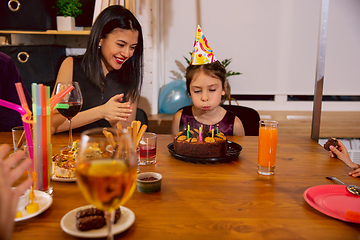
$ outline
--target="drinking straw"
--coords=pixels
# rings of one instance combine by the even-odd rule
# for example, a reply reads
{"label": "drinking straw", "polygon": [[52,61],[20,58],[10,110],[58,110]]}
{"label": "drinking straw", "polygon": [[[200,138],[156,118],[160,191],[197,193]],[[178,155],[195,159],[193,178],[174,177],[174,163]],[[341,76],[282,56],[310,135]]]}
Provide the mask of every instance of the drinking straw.
{"label": "drinking straw", "polygon": [[[29,109],[23,89],[22,84],[20,82],[16,82],[15,85],[17,91],[21,104],[22,107],[26,110],[27,114],[22,117],[22,119],[23,121],[28,123],[30,124],[32,123],[31,119],[30,121],[32,113]],[[26,116],[29,119],[29,120],[26,119]]]}
{"label": "drinking straw", "polygon": [[47,126],[47,102],[46,97],[47,93],[46,86],[40,84],[40,88],[41,112],[41,120],[42,124],[41,126],[42,142],[41,146],[42,154],[42,158],[43,184],[43,188],[45,191],[48,187],[48,157],[48,152],[47,145],[48,147]]}
{"label": "drinking straw", "polygon": [[34,120],[34,140],[35,138],[34,145],[35,145],[34,149],[34,158],[36,165],[36,172],[38,175],[37,189],[42,190],[43,188],[43,175],[42,152],[40,148],[42,144],[42,139],[41,128],[42,124],[41,113],[41,93],[40,86],[33,82],[32,87],[33,102]]}
{"label": "drinking straw", "polygon": [[[54,108],[55,109],[69,109],[69,105],[67,104],[57,103]],[[50,105],[49,106],[50,108]]]}
{"label": "drinking straw", "polygon": [[[33,119],[33,138],[34,147],[33,145],[34,157],[33,156],[34,164],[34,172],[37,172],[37,166],[36,155],[35,150],[36,152],[36,147],[35,143],[37,142],[38,135],[37,137],[36,130],[37,127],[36,124],[35,125],[37,119],[36,114],[37,111],[36,106],[36,84],[33,83],[31,86],[32,94],[32,101]],[[35,187],[37,188],[37,181],[34,186]]]}
{"label": "drinking straw", "polygon": [[[23,116],[22,117],[22,121],[27,123],[32,124],[31,117],[32,113],[29,109],[28,104],[26,100],[22,85],[20,82],[16,82],[15,85],[17,91],[21,104],[21,105],[26,111],[28,113]],[[27,118],[29,119],[26,119]]]}
{"label": "drinking straw", "polygon": [[[37,97],[36,90],[36,85],[34,82],[31,86],[32,94],[32,101],[33,119],[33,141],[34,145],[33,148],[34,154],[33,158],[34,164],[34,172],[36,173],[38,172],[37,159],[37,139],[38,137],[36,133],[37,126],[36,125],[37,119],[36,112],[37,114],[36,101],[36,95]],[[33,188],[38,189],[38,181],[37,181],[35,182],[34,183]]]}
{"label": "drinking straw", "polygon": [[67,94],[72,90],[74,89],[74,86],[70,85],[68,87],[52,97],[50,100],[50,106],[51,110],[53,110],[57,103]]}
{"label": "drinking straw", "polygon": [[[47,127],[48,127],[47,130],[48,143],[51,143],[51,135],[52,137],[51,130],[51,119],[50,115],[51,117],[50,100],[50,87],[48,86],[46,87],[47,91],[46,97],[46,101],[47,113],[46,111],[47,117],[47,124],[48,122]],[[66,104],[62,104],[63,105],[67,105],[65,106],[70,107]],[[57,105],[59,105],[58,103]]]}
{"label": "drinking straw", "polygon": [[50,115],[51,121],[50,128],[52,132],[53,112],[53,111],[55,107],[62,98],[72,90],[74,89],[74,86],[70,85],[69,86],[57,94],[50,98]]}
{"label": "drinking straw", "polygon": [[[18,112],[19,112],[22,117],[26,115],[27,114],[26,110],[22,107],[16,104],[0,99],[0,105],[10,109],[12,109]],[[23,122],[24,129],[28,147],[32,147],[33,145],[31,131],[29,123],[25,122]],[[33,152],[32,148],[29,148],[29,154],[31,159],[33,160]],[[32,171],[34,168],[34,161],[32,165]]]}
{"label": "drinking straw", "polygon": [[51,163],[52,155],[52,141],[51,136],[52,138],[51,127],[51,119],[50,100],[50,88],[48,85],[46,88],[47,92],[46,97],[46,101],[47,113],[46,111],[47,117],[47,134],[48,142],[47,140],[48,152],[48,159],[47,157],[48,163],[48,181],[49,185],[50,185],[52,170],[51,166],[52,162]]}
{"label": "drinking straw", "polygon": [[16,82],[18,83],[15,83],[15,86],[21,103],[21,106],[25,109],[29,109],[25,96],[22,85],[20,82]]}

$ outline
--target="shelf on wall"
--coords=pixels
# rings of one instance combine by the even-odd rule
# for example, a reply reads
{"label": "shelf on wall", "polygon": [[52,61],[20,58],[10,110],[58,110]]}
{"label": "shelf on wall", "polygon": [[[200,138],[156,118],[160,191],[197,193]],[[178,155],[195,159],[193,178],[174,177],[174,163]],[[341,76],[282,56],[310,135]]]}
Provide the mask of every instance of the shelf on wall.
{"label": "shelf on wall", "polygon": [[59,31],[55,30],[39,31],[30,31],[12,30],[0,30],[0,34],[27,34],[46,35],[88,35],[90,34],[90,30],[74,31]]}

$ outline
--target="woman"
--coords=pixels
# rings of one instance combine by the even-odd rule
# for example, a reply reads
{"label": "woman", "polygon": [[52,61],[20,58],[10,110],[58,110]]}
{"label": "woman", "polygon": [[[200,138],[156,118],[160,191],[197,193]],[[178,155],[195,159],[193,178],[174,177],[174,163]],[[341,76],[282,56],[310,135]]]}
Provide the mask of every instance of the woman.
{"label": "woman", "polygon": [[[140,24],[131,12],[118,4],[107,8],[102,11],[97,18],[92,28],[85,54],[81,56],[71,57],[67,57],[62,64],[59,71],[56,82],[69,82],[74,81],[79,82],[83,97],[83,105],[81,110],[72,120],[72,124],[74,131],[79,132],[96,127],[108,127],[113,126],[120,121],[124,127],[130,126],[131,122],[135,120],[137,105],[141,90],[143,75],[143,43],[142,30]],[[53,132],[58,132],[65,131],[69,128],[67,119],[58,113],[53,116]]]}

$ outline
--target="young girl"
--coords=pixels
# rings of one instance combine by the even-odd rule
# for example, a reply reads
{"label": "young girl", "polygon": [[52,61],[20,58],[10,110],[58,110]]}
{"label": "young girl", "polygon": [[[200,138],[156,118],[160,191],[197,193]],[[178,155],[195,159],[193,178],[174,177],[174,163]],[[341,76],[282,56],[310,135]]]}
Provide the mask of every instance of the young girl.
{"label": "young girl", "polygon": [[172,132],[175,136],[180,131],[185,130],[189,125],[191,129],[198,129],[202,124],[205,129],[211,128],[217,128],[226,135],[245,136],[242,121],[233,113],[224,109],[220,106],[221,98],[225,95],[226,87],[226,72],[225,68],[220,62],[216,60],[214,55],[208,44],[206,39],[202,33],[199,25],[196,37],[194,51],[193,51],[190,65],[186,70],[186,81],[187,91],[193,102],[193,106],[188,106],[181,109],[174,115],[172,126]]}
{"label": "young girl", "polygon": [[357,164],[352,161],[350,157],[347,149],[343,143],[339,140],[338,139],[337,146],[338,147],[330,146],[330,149],[331,157],[337,158],[336,157],[342,161],[348,166],[354,170],[348,173],[350,175],[354,177],[360,177],[360,165]]}

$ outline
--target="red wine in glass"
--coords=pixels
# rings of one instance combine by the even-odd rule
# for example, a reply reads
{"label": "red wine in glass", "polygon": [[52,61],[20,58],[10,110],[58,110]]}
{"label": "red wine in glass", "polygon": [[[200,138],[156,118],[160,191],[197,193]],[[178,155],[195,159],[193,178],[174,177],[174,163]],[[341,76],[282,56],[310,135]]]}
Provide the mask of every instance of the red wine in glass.
{"label": "red wine in glass", "polygon": [[58,109],[59,113],[68,119],[71,119],[81,110],[82,104],[78,102],[61,102],[62,104],[66,104],[70,107],[68,108],[60,108]]}
{"label": "red wine in glass", "polygon": [[61,103],[69,106],[65,108],[58,108],[58,112],[63,116],[67,118],[69,123],[69,139],[68,146],[64,148],[63,148],[59,150],[69,149],[69,151],[72,147],[73,142],[72,135],[72,119],[80,110],[82,106],[83,100],[82,95],[79,84],[76,82],[60,82],[56,84],[55,89],[55,95],[70,86],[73,86],[74,88],[60,100],[60,104]]}

